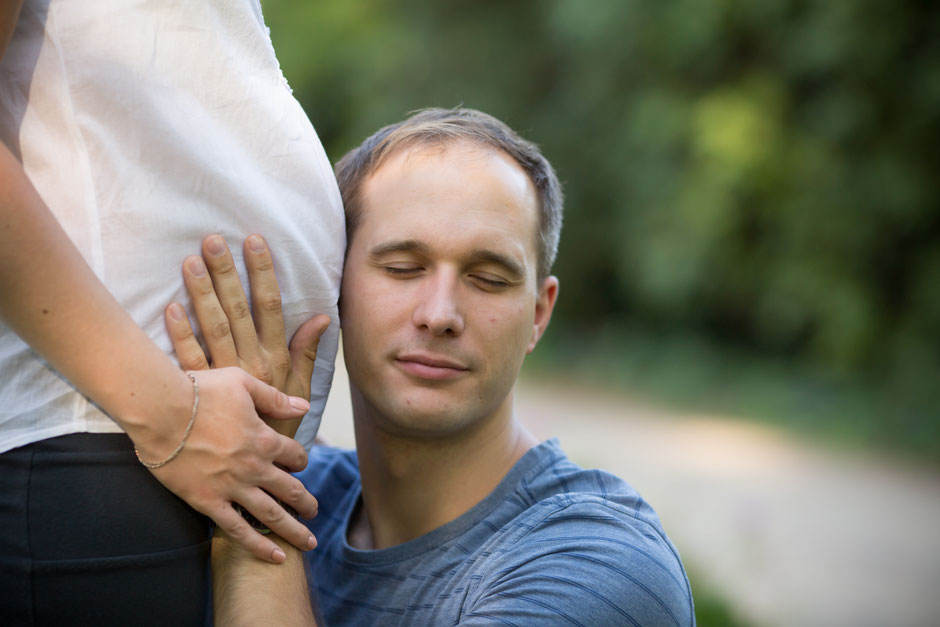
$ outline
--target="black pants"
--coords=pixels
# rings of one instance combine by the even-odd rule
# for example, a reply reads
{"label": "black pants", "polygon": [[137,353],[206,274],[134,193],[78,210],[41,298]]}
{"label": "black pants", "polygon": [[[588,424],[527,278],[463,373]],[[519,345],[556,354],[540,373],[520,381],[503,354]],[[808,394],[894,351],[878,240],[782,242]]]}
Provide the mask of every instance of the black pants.
{"label": "black pants", "polygon": [[0,455],[0,625],[208,625],[209,598],[209,521],[167,490],[136,460],[130,440],[124,434],[72,434],[28,445]]}

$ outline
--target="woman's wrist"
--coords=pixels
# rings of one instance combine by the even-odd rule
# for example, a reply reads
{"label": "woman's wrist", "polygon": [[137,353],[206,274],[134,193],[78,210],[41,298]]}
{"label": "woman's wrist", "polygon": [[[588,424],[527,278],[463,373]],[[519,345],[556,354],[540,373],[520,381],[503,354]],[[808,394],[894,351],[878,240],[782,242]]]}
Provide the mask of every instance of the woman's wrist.
{"label": "woman's wrist", "polygon": [[196,389],[192,381],[186,373],[174,367],[171,373],[167,373],[162,377],[153,377],[129,391],[112,417],[119,423],[134,443],[140,457],[152,461],[162,460],[169,456],[182,441],[188,425],[199,417],[193,415]]}
{"label": "woman's wrist", "polygon": [[199,386],[195,376],[188,372],[186,373],[193,385],[193,403],[189,421],[178,444],[164,459],[147,461],[141,455],[139,449],[135,447],[135,453],[140,463],[149,469],[154,470],[162,467],[174,460],[184,447],[188,439],[193,427],[199,407]]}

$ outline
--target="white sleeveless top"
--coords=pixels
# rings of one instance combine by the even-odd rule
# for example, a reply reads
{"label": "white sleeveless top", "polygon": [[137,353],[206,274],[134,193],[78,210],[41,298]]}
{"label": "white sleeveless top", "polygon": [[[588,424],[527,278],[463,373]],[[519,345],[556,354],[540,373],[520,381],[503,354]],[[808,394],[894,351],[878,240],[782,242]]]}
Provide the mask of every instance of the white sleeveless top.
{"label": "white sleeveless top", "polygon": [[[228,239],[237,263],[242,264],[242,240],[254,231],[263,234],[271,245],[281,286],[288,335],[313,314],[326,312],[334,320],[320,344],[312,390],[312,408],[297,435],[308,446],[316,431],[331,381],[338,337],[337,301],[346,239],[341,201],[329,162],[315,132],[282,76],[257,0],[163,0],[143,3],[124,0],[26,0],[10,45],[0,65],[0,138],[22,162],[26,173],[98,277],[152,339],[169,354],[172,349],[163,324],[163,308],[172,301],[187,302],[179,268],[186,255],[198,253],[202,237],[216,231]],[[119,426],[81,395],[11,331],[0,324],[0,452],[38,440],[75,432],[117,432]]]}

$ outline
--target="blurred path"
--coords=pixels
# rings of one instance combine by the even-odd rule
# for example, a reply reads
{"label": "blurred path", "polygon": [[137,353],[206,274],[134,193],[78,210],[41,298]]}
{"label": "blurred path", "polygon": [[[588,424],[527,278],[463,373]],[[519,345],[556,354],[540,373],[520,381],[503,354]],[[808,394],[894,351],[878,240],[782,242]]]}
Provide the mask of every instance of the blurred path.
{"label": "blurred path", "polygon": [[[936,626],[940,618],[940,473],[904,467],[886,460],[820,449],[768,426],[702,415],[679,415],[643,406],[623,395],[573,388],[556,381],[539,385],[524,381],[517,393],[517,413],[538,438],[559,437],[566,452],[582,465],[607,469],[630,481],[660,514],[667,531],[698,577],[729,600],[741,616],[761,625]],[[340,361],[321,432],[336,445],[353,445],[347,381]]]}

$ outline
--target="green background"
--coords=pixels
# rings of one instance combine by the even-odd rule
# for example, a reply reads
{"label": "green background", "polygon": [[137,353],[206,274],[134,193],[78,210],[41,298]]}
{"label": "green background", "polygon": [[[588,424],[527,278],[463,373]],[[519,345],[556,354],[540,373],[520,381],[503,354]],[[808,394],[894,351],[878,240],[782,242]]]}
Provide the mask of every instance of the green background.
{"label": "green background", "polygon": [[567,368],[573,375],[618,385],[661,399],[780,422],[837,443],[892,449],[935,462],[940,452],[940,223],[937,185],[940,94],[938,11],[934,2],[813,2],[793,0],[734,1],[535,0],[458,2],[268,0],[263,7],[284,72],[334,161],[373,131],[417,108],[461,104],[490,112],[542,146],[566,186],[566,220],[556,272],[563,288],[552,329],[530,368]]}
{"label": "green background", "polygon": [[[940,161],[940,21],[936,2],[760,0],[542,0],[438,2],[359,0],[267,0],[263,6],[282,68],[334,161],[378,128],[422,107],[463,105],[489,111],[538,144],[557,169],[566,191],[566,222],[556,269],[562,293],[550,331],[527,365],[530,374],[545,371],[625,389],[655,401],[773,422],[832,445],[902,455],[934,467],[940,458],[940,215],[936,177]],[[732,606],[711,591],[708,579],[690,563],[699,625],[738,625]]]}

